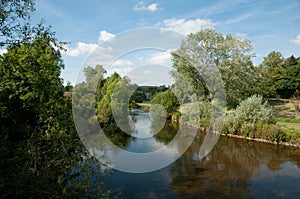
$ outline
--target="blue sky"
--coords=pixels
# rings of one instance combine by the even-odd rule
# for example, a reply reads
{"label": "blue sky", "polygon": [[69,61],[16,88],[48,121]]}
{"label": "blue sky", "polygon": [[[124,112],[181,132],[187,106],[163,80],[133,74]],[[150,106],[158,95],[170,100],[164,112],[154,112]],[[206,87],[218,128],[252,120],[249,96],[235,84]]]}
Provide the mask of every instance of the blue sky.
{"label": "blue sky", "polygon": [[[261,1],[257,0],[253,1],[249,0],[207,1],[197,0],[164,0],[160,1],[152,0],[146,0],[142,1],[138,0],[65,0],[37,0],[36,5],[36,10],[32,17],[32,22],[36,23],[41,19],[45,19],[47,25],[51,25],[56,33],[56,37],[61,41],[70,42],[67,47],[68,51],[63,53],[65,68],[61,75],[65,81],[76,82],[77,75],[80,69],[89,55],[99,44],[122,33],[136,28],[155,27],[168,28],[179,32],[185,34],[198,31],[202,28],[208,27],[213,28],[217,31],[226,34],[230,33],[241,38],[247,38],[252,42],[256,56],[253,60],[255,64],[259,64],[264,56],[273,50],[281,52],[286,57],[291,55],[300,56],[300,28],[299,24],[300,18],[300,2],[297,0],[271,0]],[[126,75],[132,69],[135,64],[131,59],[134,55],[121,58],[115,65],[117,71]],[[167,52],[155,52],[149,51],[147,57],[153,59],[155,64],[163,63],[167,64],[166,59],[170,58]]]}

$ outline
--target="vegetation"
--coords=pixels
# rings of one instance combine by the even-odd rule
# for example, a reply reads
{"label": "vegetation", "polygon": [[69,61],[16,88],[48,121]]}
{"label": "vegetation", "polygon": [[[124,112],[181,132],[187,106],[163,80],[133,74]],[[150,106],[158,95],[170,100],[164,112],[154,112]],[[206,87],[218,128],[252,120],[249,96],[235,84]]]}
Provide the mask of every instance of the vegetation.
{"label": "vegetation", "polygon": [[[57,41],[53,32],[41,24],[33,28],[26,22],[35,6],[31,0],[22,1],[1,1],[0,16],[0,46],[6,46],[7,52],[0,56],[0,137],[1,141],[0,148],[0,195],[4,198],[53,198],[104,197],[117,196],[119,192],[105,191],[105,185],[101,179],[104,172],[100,172],[100,164],[93,158],[89,157],[75,129],[72,117],[71,97],[63,97],[64,90],[63,81],[60,77],[60,73],[64,66],[59,49],[61,49],[60,42]],[[99,180],[99,184],[91,186],[93,180]]]}
{"label": "vegetation", "polygon": [[[193,88],[199,99],[208,99],[214,97],[213,89],[209,92],[207,85],[210,77],[206,75],[209,68],[210,70],[214,64],[219,71],[220,71],[226,91],[228,107],[232,108],[238,105],[239,101],[244,99],[260,91],[257,86],[260,81],[260,77],[253,65],[251,58],[253,55],[251,51],[253,47],[248,39],[241,40],[231,35],[224,35],[211,29],[203,29],[197,33],[188,35],[187,39],[183,41],[178,50],[174,51],[172,54],[174,70],[185,78]],[[214,85],[218,82],[212,82]],[[174,76],[175,80],[178,76]]]}
{"label": "vegetation", "polygon": [[[191,34],[182,43],[178,49],[172,53],[173,67],[171,74],[177,82],[171,86],[139,86],[131,83],[127,78],[115,73],[110,76],[105,76],[106,70],[100,65],[85,68],[85,81],[73,86],[69,83],[65,87],[59,73],[64,67],[60,52],[62,47],[50,28],[45,28],[42,23],[33,28],[28,22],[31,13],[34,9],[34,3],[30,0],[20,1],[1,1],[0,16],[0,47],[5,47],[8,51],[0,56],[0,195],[5,198],[20,198],[41,197],[70,198],[107,197],[118,196],[119,192],[107,191],[101,177],[106,172],[100,171],[101,164],[89,156],[75,129],[72,116],[72,109],[82,111],[82,117],[89,117],[88,122],[101,125],[111,140],[116,144],[124,146],[128,144],[130,135],[123,133],[124,129],[131,131],[127,115],[129,107],[139,107],[137,103],[150,101],[154,108],[149,110],[156,112],[158,117],[165,116],[169,119],[179,120],[205,126],[211,117],[211,101],[218,96],[207,85],[207,65],[215,65],[221,74],[228,101],[228,114],[223,132],[256,138],[262,138],[277,142],[294,140],[299,141],[299,119],[300,59],[293,56],[285,59],[280,52],[270,52],[259,67],[254,67],[252,60],[252,46],[249,40],[241,40],[231,35],[224,35],[210,29],[204,29],[197,33]],[[273,97],[290,99],[292,101],[270,107],[264,99]],[[166,142],[174,136],[174,130],[155,135],[157,139]],[[71,107],[71,93],[78,102],[78,107]],[[100,177],[99,184],[91,186],[96,177]],[[191,58],[202,61],[196,67]],[[141,104],[145,109],[149,109],[149,104]],[[76,96],[79,91],[82,95]],[[176,129],[173,125],[170,129]],[[163,134],[167,135],[165,140]]]}
{"label": "vegetation", "polygon": [[[249,40],[241,40],[230,35],[224,35],[213,30],[209,29],[203,29],[197,33],[188,35],[187,39],[183,41],[180,47],[172,53],[173,63],[173,70],[171,74],[176,81],[172,87],[172,90],[180,100],[180,105],[179,113],[173,114],[173,119],[208,127],[211,114],[211,102],[214,97],[214,88],[209,88],[207,84],[211,81],[207,71],[211,70],[210,66],[216,66],[220,72],[226,92],[228,113],[223,132],[257,138],[262,138],[279,142],[293,140],[300,138],[300,134],[295,126],[288,122],[283,123],[284,118],[288,117],[289,113],[285,112],[280,117],[272,115],[273,111],[264,98],[284,98],[289,99],[293,105],[294,109],[289,111],[299,112],[300,64],[299,59],[292,56],[288,58],[284,58],[280,52],[272,52],[266,56],[258,68],[254,66],[250,58],[254,55],[251,52],[252,46]],[[293,123],[298,123],[300,118],[296,117],[293,121]],[[206,55],[212,55],[213,59],[211,57]],[[197,100],[199,104],[195,103]]]}
{"label": "vegetation", "polygon": [[[157,104],[162,105],[165,110],[167,113],[167,118],[171,119],[171,116],[176,113],[177,113],[180,105],[177,98],[174,93],[170,90],[169,90],[159,93],[156,95],[154,97],[151,101],[151,104]],[[159,108],[158,110],[160,110]]]}
{"label": "vegetation", "polygon": [[166,91],[168,89],[165,85],[159,86],[140,86],[136,85],[134,86],[138,88],[134,91],[134,92],[131,97],[131,100],[137,103],[148,102],[150,102],[152,99],[157,93]]}

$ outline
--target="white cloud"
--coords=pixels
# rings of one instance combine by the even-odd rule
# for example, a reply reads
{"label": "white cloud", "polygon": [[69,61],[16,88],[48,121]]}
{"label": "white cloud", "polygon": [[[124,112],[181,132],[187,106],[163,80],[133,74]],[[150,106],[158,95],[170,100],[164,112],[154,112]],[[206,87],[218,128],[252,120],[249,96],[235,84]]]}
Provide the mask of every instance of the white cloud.
{"label": "white cloud", "polygon": [[99,43],[102,42],[108,41],[110,39],[115,38],[116,35],[113,34],[106,31],[100,31],[100,34],[98,40]]}
{"label": "white cloud", "polygon": [[0,49],[0,55],[1,55],[7,52],[7,50],[5,49]]}
{"label": "white cloud", "polygon": [[154,3],[155,4],[151,4],[147,6],[147,10],[151,11],[152,12],[156,11],[157,9],[158,4]]}
{"label": "white cloud", "polygon": [[[78,42],[76,47],[72,48],[67,46],[65,47],[67,51],[65,52],[63,51],[62,53],[67,55],[69,56],[76,57],[81,55],[88,54],[95,50],[98,46],[98,44],[94,43],[90,43]],[[106,41],[115,37],[115,35],[106,31],[100,31],[99,37],[98,40],[99,44],[101,42]]]}
{"label": "white cloud", "polygon": [[298,34],[296,38],[297,39],[292,39],[289,41],[297,45],[300,45],[300,34]]}
{"label": "white cloud", "polygon": [[217,24],[211,21],[213,20],[209,19],[199,19],[199,18],[192,20],[188,20],[172,18],[170,19],[166,19],[163,21],[163,25],[167,28],[172,30],[186,35],[190,33],[194,33],[199,31],[204,28],[212,28]]}
{"label": "white cloud", "polygon": [[239,17],[227,20],[226,22],[225,20],[225,24],[228,24],[226,25],[237,23],[242,21],[252,16],[254,14],[252,13],[247,13]]}
{"label": "white cloud", "polygon": [[133,9],[135,11],[148,11],[153,12],[158,10],[158,4],[156,3],[154,3],[147,5],[144,3],[146,2],[140,1],[138,4],[137,3]]}
{"label": "white cloud", "polygon": [[149,70],[145,70],[144,69],[143,74],[152,74],[153,72],[154,71],[147,69]]}
{"label": "white cloud", "polygon": [[236,37],[240,39],[247,39],[248,37],[249,36],[245,33],[241,33],[239,32],[235,34]]}
{"label": "white cloud", "polygon": [[133,63],[129,60],[121,59],[119,59],[115,61],[110,65],[113,66],[121,66],[122,67],[127,66],[131,66]]}
{"label": "white cloud", "polygon": [[108,76],[114,73],[115,72],[117,72],[119,75],[124,76],[125,76],[131,71],[135,69],[131,67],[117,67],[115,68],[108,68],[107,70],[107,74]]}
{"label": "white cloud", "polygon": [[150,58],[145,61],[150,64],[165,65],[169,65],[170,67],[171,63],[171,55],[172,49],[170,49],[168,50],[163,52],[159,52],[151,54]]}
{"label": "white cloud", "polygon": [[74,48],[70,48],[66,47],[67,51],[63,53],[69,56],[75,57],[78,56],[88,53],[90,53],[98,47],[98,45],[96,44],[91,44],[82,42],[78,42],[76,47]]}

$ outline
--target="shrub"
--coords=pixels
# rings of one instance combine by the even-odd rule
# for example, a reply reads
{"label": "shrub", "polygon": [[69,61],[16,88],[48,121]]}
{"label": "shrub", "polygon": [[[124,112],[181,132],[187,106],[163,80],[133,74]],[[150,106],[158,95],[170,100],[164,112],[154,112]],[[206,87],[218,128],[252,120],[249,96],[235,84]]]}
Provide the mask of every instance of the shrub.
{"label": "shrub", "polygon": [[227,133],[242,135],[253,137],[260,137],[260,131],[256,129],[258,123],[267,124],[274,123],[274,119],[271,112],[271,107],[266,103],[268,102],[263,102],[262,96],[254,95],[241,102],[234,112],[228,114],[225,123],[224,128],[224,132]]}
{"label": "shrub", "polygon": [[174,93],[170,90],[169,90],[162,92],[155,95],[153,99],[152,98],[151,103],[152,105],[157,104],[159,104],[163,106],[167,112],[168,116],[168,118],[171,118],[172,114],[178,111],[180,105],[178,100]]}
{"label": "shrub", "polygon": [[259,121],[267,123],[274,123],[274,119],[271,111],[271,107],[269,106],[267,102],[264,102],[262,96],[257,95],[253,95],[240,103],[234,112],[235,116],[235,118],[239,121],[246,123],[250,123],[254,124]]}

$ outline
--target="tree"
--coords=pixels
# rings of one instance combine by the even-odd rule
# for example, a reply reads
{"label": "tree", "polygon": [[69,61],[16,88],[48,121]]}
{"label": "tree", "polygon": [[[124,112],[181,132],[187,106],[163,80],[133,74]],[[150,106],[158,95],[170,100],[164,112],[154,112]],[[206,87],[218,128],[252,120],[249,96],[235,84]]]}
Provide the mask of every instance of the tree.
{"label": "tree", "polygon": [[296,65],[292,65],[286,68],[282,68],[273,79],[273,83],[275,86],[277,93],[283,98],[291,98],[295,92],[296,90],[300,89],[300,64]]}
{"label": "tree", "polygon": [[273,51],[267,55],[264,59],[261,65],[260,66],[264,67],[268,67],[273,68],[282,66],[282,65],[284,61],[284,59],[281,53],[276,51]]}
{"label": "tree", "polygon": [[300,88],[299,83],[300,85],[299,74],[299,64],[297,60],[293,55],[286,59],[282,58],[281,54],[273,51],[268,56],[264,58],[264,60],[261,65],[264,68],[261,68],[261,73],[264,77],[263,84],[269,89],[263,89],[266,90],[273,91],[269,93],[268,97],[274,97],[289,98],[293,95],[296,90]]}
{"label": "tree", "polygon": [[155,95],[153,99],[151,100],[151,104],[159,104],[163,106],[167,113],[167,117],[169,118],[171,117],[173,113],[178,112],[178,111],[180,104],[176,96],[175,95],[171,90],[166,90],[168,91],[161,92]]}
{"label": "tree", "polygon": [[[206,84],[207,80],[205,76],[200,74],[199,71],[204,74],[213,69],[212,64],[216,65],[221,74],[226,91],[228,106],[232,107],[236,106],[241,99],[244,99],[254,93],[253,88],[255,88],[260,77],[255,70],[251,58],[253,55],[251,54],[252,46],[249,40],[245,39],[241,40],[230,35],[224,35],[211,29],[203,29],[197,33],[188,35],[187,39],[182,42],[179,49],[172,53],[173,62],[173,66],[176,71],[185,77],[190,84],[194,89],[199,99],[203,98],[210,98],[209,94],[213,95],[212,91],[209,92]],[[195,65],[191,64],[190,60],[197,60],[201,64]],[[210,79],[212,85],[221,84],[216,82],[212,83],[213,79]]]}
{"label": "tree", "polygon": [[[67,176],[68,168],[79,160],[71,154],[80,149],[80,141],[74,130],[74,126],[71,119],[71,100],[63,98],[63,85],[60,76],[60,72],[63,67],[61,56],[59,51],[54,49],[52,45],[55,41],[46,31],[35,37],[33,41],[29,41],[22,44],[14,44],[8,47],[8,51],[0,58],[0,94],[1,110],[0,114],[1,132],[0,134],[2,142],[1,147],[1,179],[7,179],[7,185],[1,186],[1,193],[4,193],[2,189],[6,189],[4,194],[8,197],[28,197],[36,194],[41,195],[50,193],[55,195],[64,189],[64,182],[63,177]],[[11,156],[7,159],[6,155]]]}
{"label": "tree", "polygon": [[1,119],[6,132],[9,139],[21,139],[30,136],[30,130],[26,136],[25,134],[21,135],[21,131],[16,131],[10,127],[14,126],[18,129],[27,129],[32,127],[35,128],[37,124],[41,128],[50,130],[50,126],[49,122],[59,122],[57,121],[51,121],[57,113],[55,107],[63,101],[63,90],[62,81],[60,77],[60,71],[64,66],[59,51],[54,49],[51,45],[51,43],[55,42],[47,32],[39,34],[32,42],[27,42],[21,45],[13,45],[8,48],[8,52],[1,57],[0,64],[1,85],[0,88],[0,99],[3,111],[0,114]]}
{"label": "tree", "polygon": [[292,56],[291,56],[284,61],[283,66],[283,67],[287,68],[291,66],[296,66],[298,64],[297,60],[294,56],[293,54]]}
{"label": "tree", "polygon": [[33,0],[1,0],[0,3],[0,47],[10,44],[15,43],[20,43],[28,39],[32,29],[29,23],[30,15],[35,9]]}

